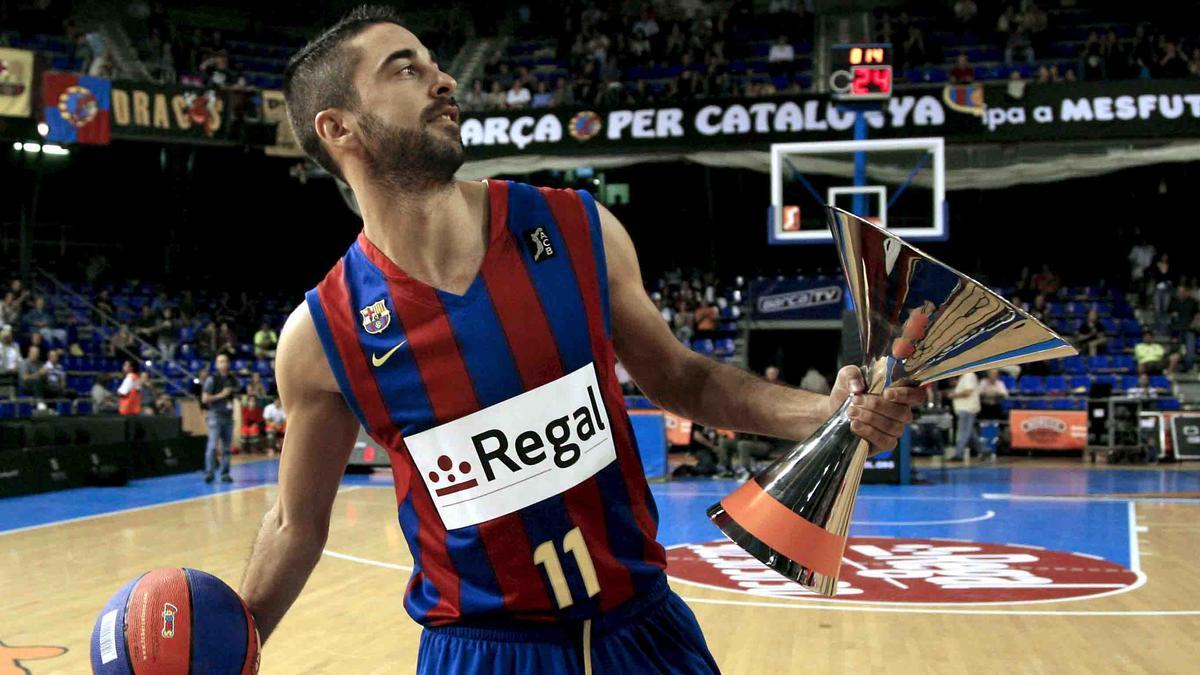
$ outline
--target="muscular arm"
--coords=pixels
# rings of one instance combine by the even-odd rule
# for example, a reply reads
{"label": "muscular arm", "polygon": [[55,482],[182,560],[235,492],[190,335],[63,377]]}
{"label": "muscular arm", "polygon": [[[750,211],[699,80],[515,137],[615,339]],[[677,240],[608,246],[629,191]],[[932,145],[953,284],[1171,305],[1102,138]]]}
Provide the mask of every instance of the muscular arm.
{"label": "muscular arm", "polygon": [[322,350],[310,315],[305,304],[295,309],[285,326],[278,351],[276,375],[281,399],[289,418],[279,470],[279,492],[275,503],[264,518],[240,591],[254,615],[263,641],[269,637],[302,589],[320,557],[327,538],[332,505],[360,426],[339,392]]}
{"label": "muscular arm", "polygon": [[[653,402],[668,410],[704,425],[794,440],[806,439],[852,393],[863,391],[862,375],[852,365],[842,369],[830,397],[771,383],[751,373],[690,351],[675,339],[645,291],[633,243],[621,223],[606,209],[600,207],[601,219],[608,272],[615,350],[632,378]],[[911,416],[911,406],[924,402],[925,394],[915,387],[895,387],[883,396],[860,396],[851,407],[852,430],[881,450],[891,449]]]}

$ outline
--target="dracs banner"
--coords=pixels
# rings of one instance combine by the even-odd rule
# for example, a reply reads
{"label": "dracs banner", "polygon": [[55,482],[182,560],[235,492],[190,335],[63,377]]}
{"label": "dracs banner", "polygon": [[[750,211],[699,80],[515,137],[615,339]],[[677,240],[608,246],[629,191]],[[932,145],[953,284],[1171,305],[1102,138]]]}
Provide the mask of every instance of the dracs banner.
{"label": "dracs banner", "polygon": [[228,93],[215,89],[197,89],[143,82],[114,81],[112,93],[113,138],[156,140],[196,143],[218,143],[229,142],[228,106]]}
{"label": "dracs banner", "polygon": [[752,309],[752,318],[757,321],[766,320],[817,320],[840,319],[845,302],[845,292],[840,277],[788,277],[753,280],[750,285],[750,298]]}
{"label": "dracs banner", "polygon": [[[852,139],[856,113],[836,106],[826,95],[814,94],[754,100],[734,99],[701,99],[684,103],[612,109],[595,108],[539,109],[464,113],[462,137],[472,160],[524,154],[587,155],[708,150],[767,150],[770,143]],[[901,88],[878,109],[863,113],[871,138],[941,136],[952,142],[1021,141],[1177,137],[1200,137],[1200,78],[1184,80],[1146,80],[1064,84],[1027,84],[1018,98],[1004,83]]]}

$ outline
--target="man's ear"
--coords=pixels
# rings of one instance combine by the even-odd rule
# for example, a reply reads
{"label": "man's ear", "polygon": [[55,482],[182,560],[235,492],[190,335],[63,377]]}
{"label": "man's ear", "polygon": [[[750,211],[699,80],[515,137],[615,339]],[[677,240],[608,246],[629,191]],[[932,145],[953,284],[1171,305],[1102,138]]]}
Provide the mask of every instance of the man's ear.
{"label": "man's ear", "polygon": [[355,134],[351,127],[352,122],[345,111],[333,108],[320,111],[315,118],[314,125],[317,136],[334,147],[344,147],[355,140]]}

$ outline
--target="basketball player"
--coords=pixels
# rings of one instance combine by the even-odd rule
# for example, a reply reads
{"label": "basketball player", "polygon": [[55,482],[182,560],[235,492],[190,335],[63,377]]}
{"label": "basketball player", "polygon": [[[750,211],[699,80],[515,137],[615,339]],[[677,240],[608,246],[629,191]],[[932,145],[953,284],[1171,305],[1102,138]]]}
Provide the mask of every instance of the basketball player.
{"label": "basketball player", "polygon": [[[387,10],[361,7],[301,50],[288,65],[285,87],[291,123],[307,155],[352,187],[364,220],[363,233],[288,319],[278,348],[277,378],[289,425],[279,470],[279,497],[261,527],[241,591],[267,640],[306,582],[326,542],[333,502],[360,424],[390,453],[401,525],[415,562],[403,605],[424,628],[417,661],[421,673],[706,673],[718,671],[691,610],[666,586],[664,548],[655,541],[658,514],[644,475],[614,368],[616,354],[642,389],[662,407],[705,425],[802,440],[863,384],[856,368],[843,369],[829,398],[785,387],[695,354],[676,341],[645,292],[632,242],[618,221],[586,193],[497,181],[463,182],[452,178],[463,160],[453,78],[440,70],[431,52]],[[855,400],[853,430],[880,450],[893,448],[922,392],[906,387]]]}

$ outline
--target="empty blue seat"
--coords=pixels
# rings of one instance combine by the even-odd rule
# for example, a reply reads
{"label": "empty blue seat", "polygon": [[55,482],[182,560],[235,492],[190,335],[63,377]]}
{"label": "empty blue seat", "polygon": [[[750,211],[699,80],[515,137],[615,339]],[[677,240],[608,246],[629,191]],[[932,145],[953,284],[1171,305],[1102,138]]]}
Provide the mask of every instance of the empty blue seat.
{"label": "empty blue seat", "polygon": [[1110,366],[1109,356],[1105,355],[1095,355],[1087,357],[1087,362],[1088,370],[1094,372],[1109,370]]}
{"label": "empty blue seat", "polygon": [[74,411],[76,415],[91,415],[93,410],[92,401],[85,399],[77,399],[75,402],[75,409]]}
{"label": "empty blue seat", "polygon": [[1117,377],[1111,374],[1099,374],[1094,377],[1094,382],[1097,384],[1105,384],[1110,386],[1115,389],[1119,383]]}
{"label": "empty blue seat", "polygon": [[72,414],[72,405],[71,401],[64,400],[56,401],[55,408],[56,413],[61,416],[68,416]]}
{"label": "empty blue seat", "polygon": [[1006,389],[1012,392],[1014,389],[1016,383],[1013,377],[1006,373],[1002,373],[999,377],[1000,381],[1005,385]]}
{"label": "empty blue seat", "polygon": [[1157,408],[1160,410],[1180,410],[1182,406],[1180,401],[1175,398],[1165,398],[1157,400]]}
{"label": "empty blue seat", "polygon": [[1133,356],[1124,354],[1120,354],[1112,357],[1111,366],[1114,370],[1125,372],[1132,372],[1136,370],[1136,362]]}
{"label": "empty blue seat", "polygon": [[1166,391],[1170,391],[1172,388],[1172,384],[1169,378],[1164,375],[1156,375],[1150,377],[1150,386],[1156,388]]}
{"label": "empty blue seat", "polygon": [[1124,375],[1120,377],[1120,388],[1127,390],[1138,387],[1138,377],[1134,375]]}
{"label": "empty blue seat", "polygon": [[1121,332],[1122,328],[1121,323],[1115,319],[1110,317],[1100,318],[1100,322],[1105,332],[1109,334],[1116,334]]}
{"label": "empty blue seat", "polygon": [[1079,356],[1072,356],[1061,359],[1062,368],[1063,372],[1070,374],[1084,374],[1087,370],[1087,365],[1085,359]]}
{"label": "empty blue seat", "polygon": [[1020,377],[1018,384],[1019,390],[1022,394],[1027,396],[1032,395],[1040,395],[1045,393],[1045,384],[1043,380],[1040,376],[1025,375]]}
{"label": "empty blue seat", "polygon": [[1069,380],[1069,386],[1072,391],[1076,391],[1081,389],[1085,392],[1090,388],[1091,380],[1087,375],[1074,375]]}
{"label": "empty blue seat", "polygon": [[1139,336],[1142,332],[1142,328],[1139,322],[1135,319],[1124,319],[1121,323],[1121,332],[1126,335],[1135,336]]}
{"label": "empty blue seat", "polygon": [[1052,375],[1045,378],[1045,391],[1049,394],[1062,394],[1066,392],[1067,388],[1067,383],[1065,377],[1058,375]]}
{"label": "empty blue seat", "polygon": [[11,418],[16,416],[16,407],[14,403],[9,401],[0,402],[0,418]]}
{"label": "empty blue seat", "polygon": [[1025,409],[1038,410],[1043,410],[1048,409],[1048,401],[1044,399],[1026,399],[1024,407]]}
{"label": "empty blue seat", "polygon": [[1050,409],[1055,410],[1072,410],[1072,401],[1068,399],[1054,399],[1050,401]]}
{"label": "empty blue seat", "polygon": [[692,348],[696,351],[702,354],[709,355],[713,354],[715,350],[715,345],[711,339],[702,339],[694,341]]}
{"label": "empty blue seat", "polygon": [[25,400],[16,402],[16,412],[15,416],[19,418],[28,418],[32,416],[34,406],[32,401]]}
{"label": "empty blue seat", "polygon": [[715,354],[725,356],[734,354],[736,350],[734,340],[728,338],[724,338],[717,341],[715,345]]}

